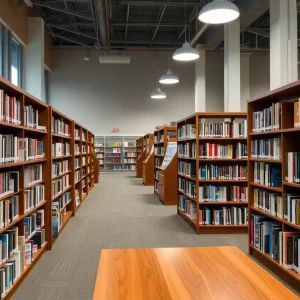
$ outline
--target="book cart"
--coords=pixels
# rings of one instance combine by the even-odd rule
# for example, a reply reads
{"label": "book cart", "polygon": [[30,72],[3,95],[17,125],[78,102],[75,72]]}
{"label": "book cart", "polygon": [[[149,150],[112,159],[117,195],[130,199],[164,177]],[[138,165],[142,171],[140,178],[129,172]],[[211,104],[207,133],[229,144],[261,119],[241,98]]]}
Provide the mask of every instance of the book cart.
{"label": "book cart", "polygon": [[[248,142],[249,164],[249,253],[269,268],[273,272],[299,292],[300,292],[300,271],[299,267],[300,245],[300,152],[299,106],[300,90],[300,80],[248,101]],[[269,247],[260,241],[269,237]]]}
{"label": "book cart", "polygon": [[154,185],[154,178],[153,174],[154,162],[154,143],[153,145],[154,139],[154,135],[149,133],[144,136],[145,157],[145,158],[143,162],[143,184],[147,186],[151,186]]}
{"label": "book cart", "polygon": [[162,164],[166,154],[169,141],[170,143],[176,143],[177,130],[176,126],[164,126],[154,132],[154,194],[158,195],[163,204],[168,205],[176,205],[177,201],[177,193],[175,188],[173,187],[177,185],[177,157],[176,152],[172,153],[172,157],[168,158],[168,162],[162,168]]}
{"label": "book cart", "polygon": [[221,112],[219,113],[197,113],[177,122],[178,166],[178,214],[194,229],[197,234],[210,233],[247,233],[247,209],[248,205],[247,198],[247,162],[246,113]]}

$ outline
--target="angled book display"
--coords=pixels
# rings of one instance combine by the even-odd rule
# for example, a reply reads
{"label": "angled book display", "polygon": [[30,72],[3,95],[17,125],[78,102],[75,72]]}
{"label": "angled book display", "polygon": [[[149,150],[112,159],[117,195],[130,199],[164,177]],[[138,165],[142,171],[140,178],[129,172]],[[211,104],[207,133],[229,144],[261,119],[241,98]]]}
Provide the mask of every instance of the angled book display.
{"label": "angled book display", "polygon": [[136,140],[137,160],[136,158],[136,177],[138,178],[142,178],[143,176],[143,162],[145,158],[144,140],[144,137],[141,137]]}
{"label": "angled book display", "polygon": [[176,205],[177,201],[176,193],[176,189],[174,187],[177,183],[177,147],[176,140],[177,130],[176,126],[164,126],[154,132],[154,194],[157,194],[162,203],[166,205]]}
{"label": "angled book display", "polygon": [[153,141],[154,143],[154,138],[153,134],[148,134],[144,136],[144,137],[145,157],[143,163],[143,184],[149,186],[155,185],[154,184],[153,170],[154,166],[154,146]]}

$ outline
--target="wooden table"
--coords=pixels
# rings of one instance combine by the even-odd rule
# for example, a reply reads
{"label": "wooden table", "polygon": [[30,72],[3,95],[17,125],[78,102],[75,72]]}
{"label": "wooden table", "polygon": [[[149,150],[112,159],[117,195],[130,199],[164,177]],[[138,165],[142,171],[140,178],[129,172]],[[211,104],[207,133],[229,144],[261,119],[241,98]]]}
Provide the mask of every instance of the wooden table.
{"label": "wooden table", "polygon": [[245,299],[254,300],[258,299],[287,300],[300,299],[296,295],[236,247],[203,247],[201,248],[172,248],[122,249],[102,250],[100,259],[93,300],[100,300],[113,299],[117,300],[170,299],[187,300],[191,299],[216,300],[238,300]]}

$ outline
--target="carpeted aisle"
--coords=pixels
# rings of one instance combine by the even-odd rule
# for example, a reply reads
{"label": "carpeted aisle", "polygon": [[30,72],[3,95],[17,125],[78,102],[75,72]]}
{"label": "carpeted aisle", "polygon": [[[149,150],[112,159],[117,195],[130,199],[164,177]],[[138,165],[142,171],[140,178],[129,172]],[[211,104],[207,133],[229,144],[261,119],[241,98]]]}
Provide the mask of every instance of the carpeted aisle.
{"label": "carpeted aisle", "polygon": [[95,186],[78,211],[76,216],[71,219],[55,243],[53,249],[45,254],[21,286],[13,299],[18,300],[91,300],[93,292],[99,257],[101,249],[110,248],[167,247],[235,245],[247,253],[248,238],[246,234],[240,235],[203,235],[197,236],[184,220],[176,214],[176,206],[164,207],[153,193],[153,187],[146,187],[142,185],[142,180],[135,178],[134,173],[121,173],[119,174],[107,174],[101,175],[101,182]]}

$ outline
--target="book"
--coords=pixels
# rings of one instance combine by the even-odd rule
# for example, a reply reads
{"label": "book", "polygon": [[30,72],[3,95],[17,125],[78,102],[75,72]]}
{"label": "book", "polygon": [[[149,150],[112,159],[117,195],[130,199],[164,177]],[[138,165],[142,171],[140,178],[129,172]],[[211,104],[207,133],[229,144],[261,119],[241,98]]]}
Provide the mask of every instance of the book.
{"label": "book", "polygon": [[261,162],[254,162],[254,182],[260,184],[267,186],[274,187],[281,187],[282,183],[282,179],[281,166],[276,164],[272,164]]}
{"label": "book", "polygon": [[247,166],[243,165],[223,165],[205,164],[201,164],[199,168],[199,179],[202,180],[246,180],[247,178]]}
{"label": "book", "polygon": [[300,127],[300,112],[299,114],[300,107],[299,103],[300,99],[299,99],[295,101],[294,104],[294,127]]}

